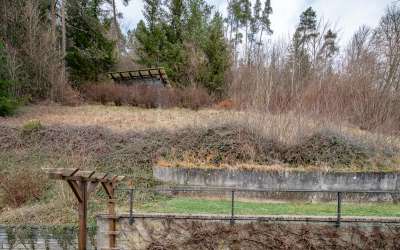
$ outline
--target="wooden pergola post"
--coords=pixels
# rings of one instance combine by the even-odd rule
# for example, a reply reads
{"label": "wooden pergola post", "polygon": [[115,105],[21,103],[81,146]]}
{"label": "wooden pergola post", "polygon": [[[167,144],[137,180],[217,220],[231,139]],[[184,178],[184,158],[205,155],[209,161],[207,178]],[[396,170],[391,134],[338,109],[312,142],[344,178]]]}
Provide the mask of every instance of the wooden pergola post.
{"label": "wooden pergola post", "polygon": [[103,173],[97,173],[94,171],[84,171],[77,169],[62,169],[60,168],[56,169],[44,169],[49,175],[50,179],[66,180],[68,184],[77,198],[79,206],[79,233],[78,244],[79,250],[86,250],[87,244],[87,209],[88,199],[90,195],[96,188],[99,183],[101,183],[107,194],[109,199],[108,202],[109,217],[111,218],[109,225],[110,242],[109,243],[110,249],[116,249],[116,221],[114,191],[117,182],[121,181],[126,177],[122,176],[111,175]]}
{"label": "wooden pergola post", "polygon": [[102,183],[103,188],[105,189],[109,199],[108,198],[108,203],[109,223],[109,230],[107,233],[109,236],[109,245],[110,249],[114,249],[116,246],[116,237],[118,233],[116,230],[116,216],[115,205],[114,188],[115,182],[110,182],[112,183]]}

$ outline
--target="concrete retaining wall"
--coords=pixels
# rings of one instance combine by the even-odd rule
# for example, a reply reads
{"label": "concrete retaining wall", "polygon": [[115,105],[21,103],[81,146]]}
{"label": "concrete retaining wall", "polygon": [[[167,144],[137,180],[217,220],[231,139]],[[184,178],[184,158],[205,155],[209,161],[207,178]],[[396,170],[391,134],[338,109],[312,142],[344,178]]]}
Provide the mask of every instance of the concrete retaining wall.
{"label": "concrete retaining wall", "polygon": [[[392,232],[400,232],[389,228],[395,226],[398,230],[400,221],[395,219],[387,219],[391,226],[378,223],[371,218],[344,218],[340,228],[336,228],[334,222],[336,217],[315,217],[277,216],[271,217],[261,216],[257,217],[247,216],[238,216],[234,226],[229,225],[230,216],[208,215],[142,214],[134,214],[134,224],[129,225],[129,216],[121,215],[118,220],[117,227],[118,234],[117,239],[117,247],[122,250],[134,249],[138,250],[145,249],[197,249],[201,246],[210,249],[260,249],[260,246],[249,244],[247,240],[264,244],[270,244],[276,241],[284,242],[290,237],[294,237],[287,242],[289,249],[302,249],[306,246],[297,245],[296,241],[301,241],[302,239],[296,239],[296,235],[301,235],[306,232],[305,238],[311,241],[306,244],[316,244],[314,249],[332,249],[321,247],[327,243],[332,244],[336,241],[340,244],[361,244],[359,249],[366,249],[361,245],[366,243],[352,234],[356,232],[365,237],[369,238],[369,233],[379,233],[380,241],[386,241],[392,245],[391,239],[400,235],[386,235],[385,230]],[[108,230],[108,220],[100,214],[97,218],[97,249],[108,248],[108,238],[103,236]],[[346,245],[341,248],[339,244],[337,249],[346,249]],[[292,222],[282,222],[288,219]]]}
{"label": "concrete retaining wall", "polygon": [[[248,171],[244,170],[210,169],[178,168],[164,167],[153,167],[153,176],[160,181],[181,185],[212,187],[230,187],[250,189],[279,189],[283,190],[292,189],[319,190],[338,190],[383,191],[400,190],[400,180],[399,173],[376,173],[370,172],[358,173],[322,172],[314,171],[310,172],[300,171]],[[308,193],[309,194],[299,193],[290,194],[288,193],[273,193],[265,194],[249,193],[243,196],[251,197],[272,198],[297,199],[331,199],[335,198],[335,194]],[[345,195],[344,199],[377,200],[387,200],[398,199],[389,194],[355,194],[353,195]]]}

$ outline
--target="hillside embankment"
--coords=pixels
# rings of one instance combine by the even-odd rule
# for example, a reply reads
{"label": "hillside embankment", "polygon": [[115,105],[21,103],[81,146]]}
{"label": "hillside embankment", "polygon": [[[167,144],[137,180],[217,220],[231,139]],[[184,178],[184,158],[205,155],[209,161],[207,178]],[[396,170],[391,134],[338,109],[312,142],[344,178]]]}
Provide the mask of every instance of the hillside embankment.
{"label": "hillside embankment", "polygon": [[[40,224],[53,223],[58,224],[75,222],[74,197],[66,185],[47,180],[41,169],[48,167],[76,167],[125,175],[138,187],[148,187],[158,184],[152,174],[152,166],[160,162],[176,165],[208,166],[223,168],[227,166],[246,167],[250,166],[260,169],[271,167],[295,169],[333,171],[398,171],[397,138],[380,136],[351,127],[338,128],[332,125],[328,126],[311,120],[296,123],[296,118],[290,115],[282,116],[259,116],[238,111],[215,110],[211,109],[195,111],[183,109],[146,109],[123,107],[87,105],[76,107],[38,105],[25,108],[13,118],[0,118],[0,171],[1,175],[0,200],[0,223],[35,223]],[[99,191],[89,207],[91,217],[104,208],[102,200],[105,196]],[[143,199],[153,199],[154,197],[144,195]]]}

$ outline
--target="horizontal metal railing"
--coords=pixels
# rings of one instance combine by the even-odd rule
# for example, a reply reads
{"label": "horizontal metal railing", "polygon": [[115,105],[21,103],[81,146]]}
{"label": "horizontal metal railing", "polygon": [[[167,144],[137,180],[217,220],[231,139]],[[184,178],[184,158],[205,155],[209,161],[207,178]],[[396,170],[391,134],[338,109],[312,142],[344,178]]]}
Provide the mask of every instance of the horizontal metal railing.
{"label": "horizontal metal railing", "polygon": [[[342,218],[342,195],[345,194],[396,194],[400,195],[400,190],[353,190],[347,189],[325,190],[292,189],[251,189],[247,188],[225,187],[203,187],[189,186],[179,187],[180,186],[172,188],[120,188],[116,191],[123,191],[128,192],[129,202],[129,223],[134,224],[133,205],[134,192],[143,191],[149,191],[161,193],[170,192],[202,192],[209,193],[225,191],[226,192],[230,192],[231,196],[230,198],[231,202],[230,223],[233,225],[238,218],[235,217],[235,194],[238,192],[250,192],[281,193],[329,193],[336,194],[336,220],[332,222],[334,222],[337,227],[340,227],[341,222]],[[284,221],[292,221],[288,219],[289,220],[281,220]],[[328,222],[326,221],[320,221],[323,222]]]}

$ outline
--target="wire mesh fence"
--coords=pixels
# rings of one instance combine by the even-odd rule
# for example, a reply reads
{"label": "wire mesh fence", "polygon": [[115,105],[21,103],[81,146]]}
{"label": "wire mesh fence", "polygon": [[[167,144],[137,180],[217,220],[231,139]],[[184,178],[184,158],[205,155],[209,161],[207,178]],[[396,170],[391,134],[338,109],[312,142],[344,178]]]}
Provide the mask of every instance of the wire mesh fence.
{"label": "wire mesh fence", "polygon": [[[330,198],[330,201],[320,202],[318,206],[323,207],[320,212],[316,210],[316,215],[323,217],[321,214],[330,218],[327,220],[322,219],[321,222],[332,222],[338,227],[340,226],[344,216],[354,217],[354,222],[364,222],[357,217],[359,216],[368,216],[376,214],[382,217],[400,218],[400,206],[395,203],[391,202],[390,207],[378,201],[374,203],[347,202],[343,197],[353,197],[357,195],[364,197],[367,195],[388,195],[392,197],[396,197],[400,195],[400,191],[396,190],[378,191],[370,190],[366,191],[341,189],[339,190],[306,190],[302,189],[292,190],[270,189],[253,189],[221,187],[196,187],[184,186],[186,187],[132,188],[122,188],[115,190],[120,194],[122,204],[129,210],[129,222],[134,224],[136,208],[140,208],[140,205],[147,203],[142,198],[146,196],[147,200],[150,196],[154,201],[175,198],[179,201],[179,197],[190,197],[196,199],[196,202],[181,202],[176,209],[182,215],[190,215],[193,211],[204,214],[211,214],[215,213],[227,215],[231,225],[237,220],[243,219],[238,215],[245,213],[248,215],[277,215],[286,212],[290,214],[311,216],[313,211],[309,210],[310,207],[318,205],[308,202],[298,206],[294,204],[301,204],[292,201],[288,201],[278,204],[287,204],[285,205],[275,205],[278,203],[273,200],[263,199],[258,196],[257,201],[252,203],[252,208],[248,208],[249,201],[242,198],[250,193],[258,193],[269,194],[274,193],[276,198],[280,194],[322,194]],[[157,211],[164,213],[170,211],[167,204],[161,204],[162,208]],[[390,220],[381,219],[382,223],[390,222]],[[346,222],[351,222],[352,218],[346,218]],[[309,221],[308,217],[304,216],[304,221]],[[290,218],[283,218],[284,221],[290,221]],[[156,206],[156,202],[148,206]],[[296,221],[301,221],[301,218],[296,218]],[[259,208],[265,208],[262,212]],[[145,211],[151,211],[151,209],[145,209]],[[293,212],[293,207],[297,209]],[[344,212],[344,208],[349,213]]]}

